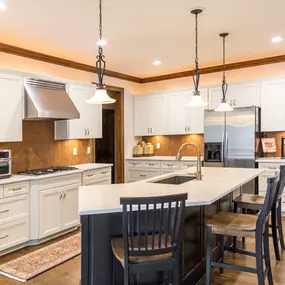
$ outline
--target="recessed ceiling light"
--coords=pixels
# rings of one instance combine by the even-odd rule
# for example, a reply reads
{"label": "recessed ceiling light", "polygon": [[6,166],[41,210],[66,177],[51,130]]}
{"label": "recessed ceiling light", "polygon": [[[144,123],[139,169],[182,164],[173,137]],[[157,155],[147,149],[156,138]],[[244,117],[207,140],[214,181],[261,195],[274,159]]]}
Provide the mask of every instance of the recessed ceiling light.
{"label": "recessed ceiling light", "polygon": [[99,40],[98,39],[97,45],[100,46],[105,46],[106,45],[106,41],[103,39]]}
{"label": "recessed ceiling light", "polygon": [[0,10],[6,10],[7,6],[6,5],[6,1],[4,0],[0,0]]}
{"label": "recessed ceiling light", "polygon": [[152,64],[158,66],[156,65],[161,65],[161,61],[157,60],[155,60],[155,62],[154,60]]}
{"label": "recessed ceiling light", "polygon": [[272,43],[279,43],[283,41],[283,38],[279,36],[275,36],[277,37],[274,37],[271,39]]}

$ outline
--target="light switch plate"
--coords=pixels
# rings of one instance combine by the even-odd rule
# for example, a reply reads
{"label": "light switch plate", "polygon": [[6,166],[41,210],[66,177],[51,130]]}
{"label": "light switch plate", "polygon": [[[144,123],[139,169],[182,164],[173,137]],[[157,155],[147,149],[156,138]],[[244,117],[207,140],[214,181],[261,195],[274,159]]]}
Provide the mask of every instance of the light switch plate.
{"label": "light switch plate", "polygon": [[87,147],[87,154],[91,154],[91,147]]}
{"label": "light switch plate", "polygon": [[156,147],[158,148],[156,149],[160,149],[160,143],[157,143]]}
{"label": "light switch plate", "polygon": [[73,148],[73,155],[76,156],[77,154],[77,148]]}

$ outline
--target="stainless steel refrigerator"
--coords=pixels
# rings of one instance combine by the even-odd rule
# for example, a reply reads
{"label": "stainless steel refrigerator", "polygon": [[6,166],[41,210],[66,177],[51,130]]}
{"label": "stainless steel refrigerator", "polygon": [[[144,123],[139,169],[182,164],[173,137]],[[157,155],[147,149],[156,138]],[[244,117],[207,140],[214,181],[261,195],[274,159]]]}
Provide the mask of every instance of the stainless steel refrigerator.
{"label": "stainless steel refrigerator", "polygon": [[[256,107],[246,107],[242,108],[236,108],[230,112],[217,112],[213,110],[205,110],[204,141],[204,166],[220,167],[255,168],[257,165],[255,161],[260,157],[261,151],[261,147],[260,140],[261,136],[260,117],[260,108]],[[247,193],[257,193],[257,185],[254,183],[249,183],[243,190]]]}

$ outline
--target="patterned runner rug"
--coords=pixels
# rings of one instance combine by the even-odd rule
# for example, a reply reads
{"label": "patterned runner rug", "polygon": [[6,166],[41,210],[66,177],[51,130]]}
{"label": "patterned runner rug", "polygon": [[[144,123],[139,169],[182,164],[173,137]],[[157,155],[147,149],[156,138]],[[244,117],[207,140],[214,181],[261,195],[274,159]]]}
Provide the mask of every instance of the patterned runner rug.
{"label": "patterned runner rug", "polygon": [[81,251],[81,234],[79,233],[55,243],[47,246],[23,256],[6,263],[0,265],[0,274],[10,278],[21,282],[25,282],[30,279],[52,268],[57,266],[66,261],[70,260],[76,256],[80,255]]}

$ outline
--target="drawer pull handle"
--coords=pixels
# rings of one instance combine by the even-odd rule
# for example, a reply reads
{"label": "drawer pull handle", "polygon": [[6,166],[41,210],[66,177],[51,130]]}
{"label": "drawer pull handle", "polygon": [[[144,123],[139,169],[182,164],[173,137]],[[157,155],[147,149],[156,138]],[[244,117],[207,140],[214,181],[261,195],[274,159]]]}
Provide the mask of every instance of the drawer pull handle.
{"label": "drawer pull handle", "polygon": [[146,175],[141,175],[143,174],[139,175],[142,177],[146,177]]}
{"label": "drawer pull handle", "polygon": [[269,167],[269,169],[277,169],[277,167]]}
{"label": "drawer pull handle", "polygon": [[4,213],[9,212],[9,209],[5,210],[0,211],[0,214]]}
{"label": "drawer pull handle", "polygon": [[150,166],[154,166],[156,164],[147,164]]}
{"label": "drawer pull handle", "polygon": [[108,172],[106,170],[105,172],[101,172],[100,174],[107,174]]}
{"label": "drawer pull handle", "polygon": [[88,174],[87,177],[92,177],[96,174]]}
{"label": "drawer pull handle", "polygon": [[132,164],[133,166],[137,166],[139,164],[133,163]]}
{"label": "drawer pull handle", "polygon": [[167,164],[167,166],[175,166],[172,164]]}
{"label": "drawer pull handle", "polygon": [[4,235],[6,236],[1,236],[0,239],[4,239],[8,237],[10,235]]}
{"label": "drawer pull handle", "polygon": [[63,198],[64,200],[66,197],[66,193],[64,191]]}
{"label": "drawer pull handle", "polygon": [[19,187],[21,188],[13,188],[12,191],[19,191],[23,188]]}

